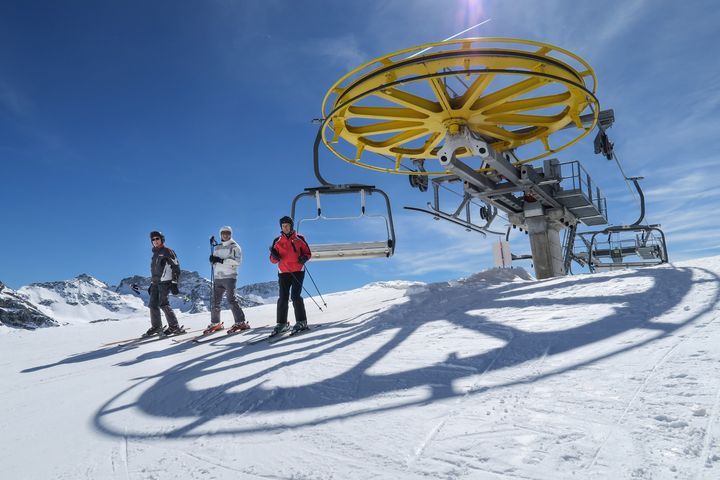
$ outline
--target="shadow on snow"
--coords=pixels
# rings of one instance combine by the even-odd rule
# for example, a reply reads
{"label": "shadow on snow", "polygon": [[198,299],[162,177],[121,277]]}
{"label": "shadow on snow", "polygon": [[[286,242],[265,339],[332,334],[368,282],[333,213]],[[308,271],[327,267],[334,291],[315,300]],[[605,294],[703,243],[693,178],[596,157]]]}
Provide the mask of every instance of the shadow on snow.
{"label": "shadow on snow", "polygon": [[[708,270],[685,268],[652,268],[609,276],[589,276],[585,278],[502,284],[498,286],[469,282],[451,285],[444,283],[428,285],[422,292],[408,293],[408,302],[325,325],[322,329],[273,345],[248,345],[246,340],[221,339],[210,342],[216,349],[176,365],[155,376],[133,379],[138,382],[114,396],[95,414],[94,424],[98,430],[112,436],[184,438],[211,435],[266,432],[314,425],[470,395],[481,395],[489,390],[536,382],[549,377],[591,365],[605,359],[655,342],[692,323],[716,306],[720,299],[720,279]],[[388,374],[367,374],[369,370],[425,323],[442,319],[452,324],[502,341],[502,346],[460,359],[454,352],[434,365]],[[558,331],[531,332],[495,322],[485,317],[466,313],[470,304],[473,309],[578,306],[613,305],[615,312],[598,320]],[[618,335],[634,329],[643,329],[657,332],[648,338],[567,366],[543,373],[518,375],[498,385],[479,387],[477,382],[469,390],[459,391],[452,385],[456,381],[515,366],[541,358],[563,354]],[[357,341],[377,335],[389,336],[381,346],[338,375],[303,386],[267,388],[268,375],[285,367],[301,365],[349,347]],[[265,424],[255,423],[246,427],[193,432],[208,422],[222,416],[238,417],[253,414],[283,413],[338,407],[380,396],[391,396],[416,387],[426,387],[430,393],[423,399],[404,400],[398,395],[384,406],[354,406],[346,413],[317,415],[315,419],[292,423],[270,420]],[[142,433],[112,427],[112,415],[125,409],[137,409],[146,415],[180,421],[191,417],[189,424],[171,430]],[[681,323],[664,323],[656,320],[680,303],[693,287],[708,282],[714,289],[712,299],[703,310],[694,313]],[[555,297],[564,287],[602,289],[610,282],[629,277],[652,279],[652,287],[645,291],[623,295]],[[189,389],[190,383],[207,375],[230,369],[238,374],[233,381],[202,389]],[[143,354],[125,365],[173,355],[191,347],[181,343],[161,350]],[[136,392],[136,401],[121,405],[123,396]],[[549,295],[539,299],[514,298],[544,292]],[[269,366],[256,371],[246,372],[259,362]],[[469,302],[471,293],[476,299]]]}

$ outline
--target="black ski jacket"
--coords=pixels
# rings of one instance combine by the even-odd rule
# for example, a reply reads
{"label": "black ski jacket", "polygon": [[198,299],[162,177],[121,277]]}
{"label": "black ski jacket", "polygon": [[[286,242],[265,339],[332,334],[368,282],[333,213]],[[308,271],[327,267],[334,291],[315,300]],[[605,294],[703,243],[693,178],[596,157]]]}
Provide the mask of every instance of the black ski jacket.
{"label": "black ski jacket", "polygon": [[174,251],[166,246],[153,248],[153,256],[151,262],[151,281],[154,285],[160,282],[171,282],[178,283],[180,275],[180,264]]}

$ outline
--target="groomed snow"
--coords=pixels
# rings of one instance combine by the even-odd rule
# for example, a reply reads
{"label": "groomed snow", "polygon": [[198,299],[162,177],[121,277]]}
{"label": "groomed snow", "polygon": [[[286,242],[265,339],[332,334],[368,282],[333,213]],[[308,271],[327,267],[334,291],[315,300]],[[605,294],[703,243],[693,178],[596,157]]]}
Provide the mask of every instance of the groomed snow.
{"label": "groomed snow", "polygon": [[[245,343],[261,332],[232,337],[220,335],[201,345],[160,340],[132,348],[102,347],[104,343],[134,336],[149,326],[144,317],[100,324],[79,324],[31,332],[6,329],[0,337],[0,433],[0,461],[3,479],[458,479],[621,479],[720,479],[720,347],[720,256],[654,268],[533,281],[515,271],[488,271],[451,283],[382,282],[324,297],[329,307],[321,313],[306,299],[311,324],[323,324],[316,331],[272,345]],[[274,324],[274,304],[245,310],[254,328]],[[181,322],[194,330],[208,323],[208,314],[181,315]]]}

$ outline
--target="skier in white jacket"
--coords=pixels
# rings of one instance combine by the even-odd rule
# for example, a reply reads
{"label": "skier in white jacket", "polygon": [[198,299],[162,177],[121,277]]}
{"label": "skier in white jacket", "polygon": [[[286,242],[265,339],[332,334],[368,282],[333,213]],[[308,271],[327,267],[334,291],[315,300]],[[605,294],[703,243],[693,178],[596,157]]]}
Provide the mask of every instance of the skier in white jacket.
{"label": "skier in white jacket", "polygon": [[242,249],[232,237],[232,228],[226,225],[220,229],[221,242],[215,246],[209,261],[214,265],[214,278],[213,299],[211,313],[211,322],[206,331],[208,333],[224,329],[223,324],[220,320],[220,307],[223,295],[225,294],[234,318],[234,324],[228,331],[232,332],[245,330],[250,328],[243,312],[236,298],[235,291],[237,279],[237,271],[242,261]]}

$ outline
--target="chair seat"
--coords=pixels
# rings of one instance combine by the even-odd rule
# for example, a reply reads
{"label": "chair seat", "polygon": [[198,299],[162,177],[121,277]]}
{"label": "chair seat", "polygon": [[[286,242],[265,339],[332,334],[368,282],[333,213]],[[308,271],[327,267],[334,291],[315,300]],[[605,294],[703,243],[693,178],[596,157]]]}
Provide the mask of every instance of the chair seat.
{"label": "chair seat", "polygon": [[334,260],[361,258],[383,258],[388,257],[392,254],[392,250],[387,241],[379,241],[377,242],[339,243],[331,244],[318,244],[310,245],[313,261]]}

